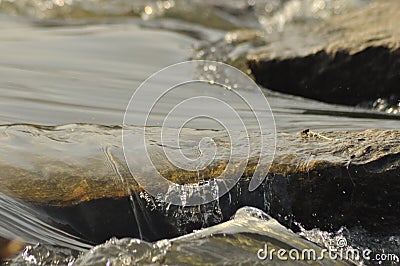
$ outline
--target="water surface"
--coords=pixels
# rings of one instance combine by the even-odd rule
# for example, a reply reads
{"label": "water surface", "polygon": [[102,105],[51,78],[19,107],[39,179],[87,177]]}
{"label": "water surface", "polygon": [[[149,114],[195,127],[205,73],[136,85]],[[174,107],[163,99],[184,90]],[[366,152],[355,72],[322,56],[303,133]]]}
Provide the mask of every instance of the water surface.
{"label": "water surface", "polygon": [[[334,15],[363,7],[371,1],[342,0],[310,1],[194,1],[106,1],[52,0],[18,1],[2,0],[0,4],[0,118],[3,142],[0,164],[14,167],[17,181],[25,170],[32,171],[31,164],[34,159],[50,162],[40,170],[41,174],[52,167],[58,152],[80,166],[83,173],[91,164],[83,159],[91,154],[111,154],[107,134],[118,134],[129,99],[139,85],[153,73],[169,65],[198,57],[199,53],[210,60],[222,60],[229,54],[239,53],[252,45],[247,43],[233,51],[224,43],[224,36],[228,31],[240,28],[249,28],[264,31],[268,35],[284,30],[286,26],[304,22],[315,23]],[[262,88],[273,111],[278,132],[296,134],[306,128],[317,131],[328,130],[362,130],[370,128],[399,129],[399,116],[367,108],[339,106],[278,93]],[[39,247],[30,246],[14,263],[39,264],[39,260],[61,264],[72,263],[79,254],[72,250],[92,247],[75,236],[66,235],[45,224],[35,224],[36,219],[46,220],[46,215],[29,208],[24,203],[5,195],[0,197],[4,203],[0,209],[1,225],[0,235],[8,237],[18,236],[19,230],[29,243],[41,242]],[[215,262],[221,259],[227,263],[235,262],[232,258],[219,256],[217,252],[203,247],[208,246],[223,250],[229,245],[236,247],[248,243],[249,250],[238,250],[237,256],[248,257],[265,239],[250,232],[251,220],[242,222],[249,228],[245,236],[239,235],[211,238],[206,237],[203,244],[189,236],[171,242],[143,243],[138,240],[113,241],[97,248],[94,253],[86,253],[77,265],[96,261],[103,265],[108,258],[118,263],[121,258],[115,258],[114,246],[126,253],[134,245],[137,254],[142,254],[144,261],[154,258],[156,262],[184,263],[178,257],[174,258],[175,251],[164,253],[164,246],[175,245],[198,262]],[[220,128],[203,120],[197,120],[187,125],[189,131],[195,129],[186,143],[187,149],[199,139],[199,130],[218,130],[217,135],[224,135]],[[122,158],[108,157],[110,163],[96,171],[116,174],[115,161],[122,164]],[[380,240],[387,244],[377,249],[399,247],[397,236]],[[169,110],[168,103],[153,114],[154,121],[162,120]],[[197,93],[197,86],[188,86],[175,99]],[[68,142],[70,138],[77,138],[75,149],[65,150],[62,143]],[[7,125],[17,124],[19,134],[7,135]],[[66,164],[61,166],[60,172],[69,173],[73,169]],[[121,188],[121,180],[116,180],[112,193]],[[174,81],[174,76],[165,77],[165,84]],[[253,126],[249,113],[244,112],[248,123]],[[357,242],[365,244],[371,240],[367,237]],[[206,106],[193,106],[194,113]],[[14,226],[8,220],[21,223],[21,227]],[[235,78],[226,76],[233,87]],[[37,230],[38,234],[25,234],[30,230]],[[104,148],[101,153],[95,153],[100,146]],[[11,192],[3,187],[0,192]],[[148,140],[156,143],[158,138]]]}

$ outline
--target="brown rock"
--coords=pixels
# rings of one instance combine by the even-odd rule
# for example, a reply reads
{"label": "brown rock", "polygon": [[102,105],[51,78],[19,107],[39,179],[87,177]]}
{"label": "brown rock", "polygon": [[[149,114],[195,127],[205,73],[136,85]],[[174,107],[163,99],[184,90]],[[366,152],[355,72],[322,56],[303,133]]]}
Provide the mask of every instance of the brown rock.
{"label": "brown rock", "polygon": [[10,257],[17,255],[18,253],[24,246],[22,243],[16,240],[8,240],[0,237],[0,262]]}
{"label": "brown rock", "polygon": [[[0,138],[0,147],[5,150],[0,154],[0,192],[22,200],[33,207],[46,213],[52,218],[52,224],[64,230],[97,242],[103,241],[112,236],[142,236],[146,239],[151,240],[174,236],[229,219],[239,207],[248,205],[263,209],[288,227],[293,225],[294,219],[307,227],[319,227],[323,229],[333,229],[344,225],[348,226],[359,225],[377,232],[398,230],[398,214],[400,210],[400,131],[390,130],[369,130],[358,132],[351,131],[314,133],[308,130],[298,134],[279,134],[276,155],[266,180],[256,191],[250,192],[248,188],[257,160],[252,157],[239,183],[218,201],[198,207],[188,207],[168,206],[145,194],[135,182],[126,167],[122,153],[120,128],[77,125],[37,128],[31,126],[17,125],[2,128],[3,132]],[[183,172],[166,164],[161,170],[166,177],[180,183],[197,182],[198,173]],[[202,173],[207,178],[217,177],[227,163],[220,159]]]}

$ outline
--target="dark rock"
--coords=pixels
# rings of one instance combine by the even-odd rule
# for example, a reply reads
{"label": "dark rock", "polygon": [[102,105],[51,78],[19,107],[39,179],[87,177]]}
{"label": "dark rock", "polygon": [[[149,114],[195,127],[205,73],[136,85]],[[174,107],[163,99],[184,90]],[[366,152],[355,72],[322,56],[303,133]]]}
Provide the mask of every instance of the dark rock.
{"label": "dark rock", "polygon": [[262,48],[252,52],[248,56],[248,64],[257,82],[272,90],[310,98],[327,102],[348,105],[355,105],[373,102],[378,99],[394,99],[396,108],[400,97],[400,25],[399,21],[400,11],[400,1],[379,1],[362,10],[334,17],[327,21],[318,24],[290,26],[274,39],[270,40],[270,44]]}
{"label": "dark rock", "polygon": [[[253,206],[264,210],[285,225],[295,229],[294,220],[309,228],[316,227],[326,230],[336,229],[343,225],[349,227],[358,225],[376,232],[391,232],[399,230],[398,216],[400,206],[400,131],[382,130],[369,130],[358,132],[333,132],[315,133],[309,130],[296,135],[278,134],[278,143],[275,157],[266,180],[259,188],[252,192],[248,190],[249,182],[257,162],[256,158],[251,158],[244,174],[236,186],[216,202],[194,207],[171,206],[147,195],[135,182],[126,167],[121,148],[121,129],[83,125],[36,128],[22,125],[3,128],[0,145],[6,152],[0,153],[0,184],[1,192],[23,201],[46,214],[46,222],[73,234],[95,242],[101,242],[113,236],[121,237],[125,236],[142,237],[148,241],[175,236],[228,220],[242,206]],[[193,175],[165,166],[163,175],[176,181],[197,182]],[[208,172],[208,178],[217,177],[225,168],[226,162],[218,161]]]}

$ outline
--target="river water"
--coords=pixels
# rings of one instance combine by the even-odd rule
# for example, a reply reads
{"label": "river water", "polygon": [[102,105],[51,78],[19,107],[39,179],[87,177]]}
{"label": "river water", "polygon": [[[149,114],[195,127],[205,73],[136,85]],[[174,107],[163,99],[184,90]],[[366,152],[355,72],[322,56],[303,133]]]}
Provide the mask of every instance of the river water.
{"label": "river water", "polygon": [[[222,224],[217,229],[210,228],[179,238],[149,242],[136,239],[112,240],[89,251],[85,251],[93,246],[90,240],[67,234],[43,222],[49,217],[25,204],[23,200],[35,198],[37,190],[22,190],[15,188],[11,179],[23,180],[23,173],[32,173],[35,167],[50,169],[49,162],[75,160],[82,169],[99,166],[84,159],[98,153],[97,147],[112,146],[107,134],[118,136],[129,100],[141,83],[154,73],[170,65],[192,59],[204,59],[221,61],[247,47],[245,41],[237,50],[226,47],[224,41],[227,33],[242,28],[264,32],[264,39],[301,23],[316,23],[335,15],[364,7],[372,1],[364,0],[322,0],[198,1],[168,0],[164,1],[92,0],[0,0],[0,125],[2,129],[1,164],[6,170],[2,177],[2,184],[13,184],[0,188],[2,205],[0,209],[0,235],[10,238],[19,237],[31,244],[16,258],[8,263],[18,265],[68,264],[72,265],[149,264],[221,263],[230,264],[243,260],[247,264],[259,263],[255,253],[267,242],[286,249],[313,246],[278,224],[259,210],[242,209],[232,221]],[[370,128],[399,129],[397,110],[380,110],[335,105],[278,93],[262,88],[272,110],[277,132],[295,134],[307,128],[314,130],[361,130]],[[320,244],[342,234],[352,235],[356,247],[365,247],[369,242],[376,250],[399,249],[399,237],[395,235],[379,239],[359,229],[326,232],[316,229],[302,232],[307,238]],[[219,129],[200,120],[187,124],[187,128],[209,133]],[[161,107],[154,115],[156,121],[166,116],[170,109]],[[168,83],[176,78],[168,75],[159,83]],[[197,89],[195,85],[184,91],[189,95]],[[190,146],[199,137],[194,137],[184,145]],[[64,173],[75,175],[65,164]],[[322,265],[336,265],[327,259]],[[193,110],[201,109],[205,106],[193,106]],[[67,147],[63,142],[76,143]],[[87,223],[86,217],[82,217],[82,223]],[[276,265],[286,265],[282,261]],[[114,172],[119,169],[111,167]]]}

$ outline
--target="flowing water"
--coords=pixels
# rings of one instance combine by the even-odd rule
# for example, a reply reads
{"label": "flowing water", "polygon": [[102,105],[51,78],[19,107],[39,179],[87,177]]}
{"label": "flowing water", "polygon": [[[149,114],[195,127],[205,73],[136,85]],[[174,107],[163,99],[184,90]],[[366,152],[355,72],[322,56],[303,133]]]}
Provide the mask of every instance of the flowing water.
{"label": "flowing water", "polygon": [[[132,95],[138,86],[152,74],[169,65],[192,59],[228,61],[254,46],[246,39],[238,46],[229,46],[226,42],[228,32],[244,28],[261,31],[266,39],[300,23],[317,23],[329,17],[363,7],[372,1],[364,0],[269,0],[199,1],[167,0],[163,1],[93,0],[0,0],[0,106],[1,148],[0,163],[2,170],[0,193],[0,236],[11,238],[19,237],[31,245],[7,264],[24,265],[99,265],[160,264],[211,263],[230,264],[240,261],[247,264],[259,263],[256,253],[266,242],[283,249],[314,247],[258,210],[249,208],[240,210],[231,221],[181,237],[163,240],[157,234],[150,236],[148,232],[160,230],[155,226],[143,226],[149,206],[130,204],[121,204],[133,218],[131,229],[125,236],[134,236],[157,242],[126,238],[119,240],[113,239],[88,251],[98,240],[75,235],[63,222],[62,214],[55,224],[45,210],[36,207],[48,201],[56,206],[55,200],[61,197],[67,202],[74,204],[87,197],[117,196],[127,193],[132,197],[147,197],[132,193],[125,177],[127,171],[122,154],[114,151],[122,144],[114,142],[120,136],[125,110]],[[262,88],[274,115],[277,132],[295,134],[308,127],[314,130],[361,130],[370,128],[399,129],[399,104],[389,105],[385,99],[377,99],[370,108],[339,106],[274,92]],[[339,232],[299,229],[300,234],[322,246],[339,234],[344,234],[355,248],[369,247],[378,252],[400,250],[398,231],[389,237],[374,236],[360,228],[343,229]],[[218,202],[199,209],[200,215],[193,215],[193,209],[176,208],[157,202],[152,207],[174,215],[176,231],[171,237],[189,232],[179,230],[185,227],[185,220],[200,219],[205,227],[223,221],[219,211]],[[219,126],[200,119],[186,125],[189,138],[183,141],[183,151],[189,154],[193,152],[190,148],[205,135],[218,139],[217,144],[223,147],[228,138]],[[162,120],[169,111],[168,102],[199,92],[197,86],[188,86],[157,109],[153,116],[154,122],[148,130],[158,131]],[[207,75],[211,72],[216,81],[223,75],[212,65],[207,65],[197,75]],[[89,214],[82,213],[77,219],[84,228],[94,221]],[[234,77],[228,74],[223,78],[230,87],[238,86]],[[163,76],[159,83],[163,84],[175,81],[175,76]],[[105,186],[100,178],[116,177],[111,186]],[[257,125],[244,110],[245,121],[251,127]],[[157,146],[159,138],[150,134],[149,146]],[[90,189],[68,186],[72,181]],[[55,193],[39,194],[43,187]],[[335,265],[330,260],[323,260],[322,265]],[[115,236],[123,237],[124,233],[114,229]],[[194,111],[201,110],[205,106],[192,106]],[[108,219],[108,214],[96,219]],[[76,181],[76,175],[83,180]]]}

